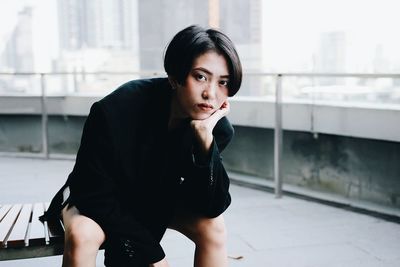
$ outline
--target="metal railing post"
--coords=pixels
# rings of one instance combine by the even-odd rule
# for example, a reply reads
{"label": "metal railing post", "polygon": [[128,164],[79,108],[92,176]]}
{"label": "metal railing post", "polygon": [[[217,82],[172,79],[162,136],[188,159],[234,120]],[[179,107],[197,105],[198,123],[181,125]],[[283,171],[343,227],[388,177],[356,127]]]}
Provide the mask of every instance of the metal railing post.
{"label": "metal railing post", "polygon": [[48,141],[48,117],[46,99],[46,91],[45,74],[41,72],[40,76],[41,80],[41,98],[42,126],[42,151],[44,155],[44,156],[47,160],[49,158]]}
{"label": "metal railing post", "polygon": [[76,93],[78,92],[78,83],[77,72],[76,68],[74,68],[73,73],[73,92]]}
{"label": "metal railing post", "polygon": [[274,141],[274,166],[275,196],[277,198],[282,198],[282,175],[281,168],[282,160],[281,162],[282,154],[282,74],[278,74],[276,77],[276,89],[275,112],[275,118]]}

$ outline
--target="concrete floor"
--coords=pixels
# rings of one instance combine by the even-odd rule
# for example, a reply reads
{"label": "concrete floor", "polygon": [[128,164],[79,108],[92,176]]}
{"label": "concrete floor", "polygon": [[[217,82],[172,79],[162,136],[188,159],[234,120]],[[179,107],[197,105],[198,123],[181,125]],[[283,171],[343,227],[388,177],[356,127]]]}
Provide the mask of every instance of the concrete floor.
{"label": "concrete floor", "polygon": [[[233,256],[243,256],[241,260],[229,259],[230,266],[263,267],[272,266],[295,267],[347,267],[370,267],[374,266],[400,267],[400,225],[380,219],[338,208],[286,196],[276,200],[272,194],[252,189],[232,185],[231,190],[233,201],[231,206],[225,214],[226,223],[228,228],[228,255]],[[73,166],[73,161],[63,160],[49,160],[0,157],[0,203],[7,203],[45,201],[49,201],[57,189],[62,185]],[[183,236],[175,231],[168,230],[162,242],[164,248],[171,267],[184,267],[193,266],[194,245]],[[61,266],[61,256],[34,259],[0,262],[0,267],[16,266],[20,267],[29,266]],[[99,252],[97,266],[103,266],[103,252]]]}

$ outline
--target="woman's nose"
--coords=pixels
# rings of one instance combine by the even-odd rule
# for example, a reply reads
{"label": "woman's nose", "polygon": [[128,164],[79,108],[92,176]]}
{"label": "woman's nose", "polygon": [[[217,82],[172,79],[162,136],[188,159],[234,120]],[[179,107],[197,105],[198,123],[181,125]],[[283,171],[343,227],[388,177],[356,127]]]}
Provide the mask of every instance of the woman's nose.
{"label": "woman's nose", "polygon": [[208,85],[210,86],[206,86],[208,87],[204,89],[202,93],[202,97],[207,100],[210,99],[214,99],[216,95],[216,87],[213,85]]}

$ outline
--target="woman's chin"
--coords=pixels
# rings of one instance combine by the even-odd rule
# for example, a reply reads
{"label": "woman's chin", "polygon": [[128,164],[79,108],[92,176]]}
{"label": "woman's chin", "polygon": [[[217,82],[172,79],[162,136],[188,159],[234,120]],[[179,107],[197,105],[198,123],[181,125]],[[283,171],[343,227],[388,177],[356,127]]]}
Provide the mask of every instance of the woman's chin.
{"label": "woman's chin", "polygon": [[212,115],[208,113],[196,113],[198,114],[194,114],[190,117],[194,120],[204,120],[210,117]]}

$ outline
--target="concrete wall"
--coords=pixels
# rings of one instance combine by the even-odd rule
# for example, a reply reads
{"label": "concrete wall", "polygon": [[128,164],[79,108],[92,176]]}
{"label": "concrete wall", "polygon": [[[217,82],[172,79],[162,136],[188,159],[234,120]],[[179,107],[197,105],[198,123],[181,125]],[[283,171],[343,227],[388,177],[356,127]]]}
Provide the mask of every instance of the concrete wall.
{"label": "concrete wall", "polygon": [[[400,142],[400,105],[364,104],[349,102],[327,102],[319,101],[291,100],[286,99],[282,107],[283,129],[287,130],[312,132],[390,141]],[[231,111],[228,117],[233,124],[242,126],[266,128],[274,128],[275,109],[274,100],[266,97],[235,97],[230,99]],[[91,104],[101,98],[100,96],[67,95],[69,96],[51,96],[46,99],[46,111],[51,115],[72,116],[86,116],[90,109]],[[0,96],[0,114],[19,115],[40,115],[42,111],[40,96]]]}
{"label": "concrete wall", "polygon": [[[283,141],[283,171],[284,183],[315,190],[315,191],[334,193],[351,199],[366,200],[392,207],[400,207],[400,143],[396,142],[341,136],[329,134],[321,134],[315,135],[309,132],[285,130]],[[242,126],[235,125],[236,134],[232,142],[223,154],[225,165],[230,171],[253,175],[261,179],[272,180],[273,174],[273,129]],[[12,115],[2,114],[0,118],[0,152],[32,152],[36,153],[41,151],[41,121],[39,115]],[[50,153],[75,154],[79,146],[82,129],[86,116],[68,116],[50,115],[49,120],[49,147]]]}
{"label": "concrete wall", "polygon": [[[23,152],[40,153],[42,150],[42,132],[41,117],[36,115],[0,115],[0,152]],[[54,154],[76,154],[79,147],[82,130],[86,117],[78,116],[56,116],[54,115],[49,117],[48,121],[49,151]]]}
{"label": "concrete wall", "polygon": [[[330,103],[299,101],[285,101],[283,108],[284,147],[283,152],[283,173],[284,183],[320,192],[327,192],[355,200],[366,200],[392,207],[400,207],[400,111],[399,106],[363,105],[352,103]],[[224,153],[225,164],[229,170],[258,177],[264,181],[273,180],[273,147],[274,101],[267,98],[244,98],[236,97],[231,100],[231,112],[228,117],[235,126],[236,135],[232,143]],[[40,153],[42,149],[41,100],[39,96],[1,96],[0,101],[0,152],[27,152]],[[49,115],[49,150],[51,154],[76,154],[80,141],[82,128],[91,104],[102,96],[67,95],[69,96],[52,96],[46,99],[46,109]]]}
{"label": "concrete wall", "polygon": [[[326,134],[315,135],[307,132],[293,131],[284,131],[283,142],[283,175],[284,183],[306,188],[321,192],[333,193],[353,200],[365,200],[392,207],[400,208],[400,143],[387,141],[348,137]],[[255,176],[272,181],[273,177],[273,130],[260,128],[237,126],[234,140],[223,154],[225,165],[229,170]]]}

